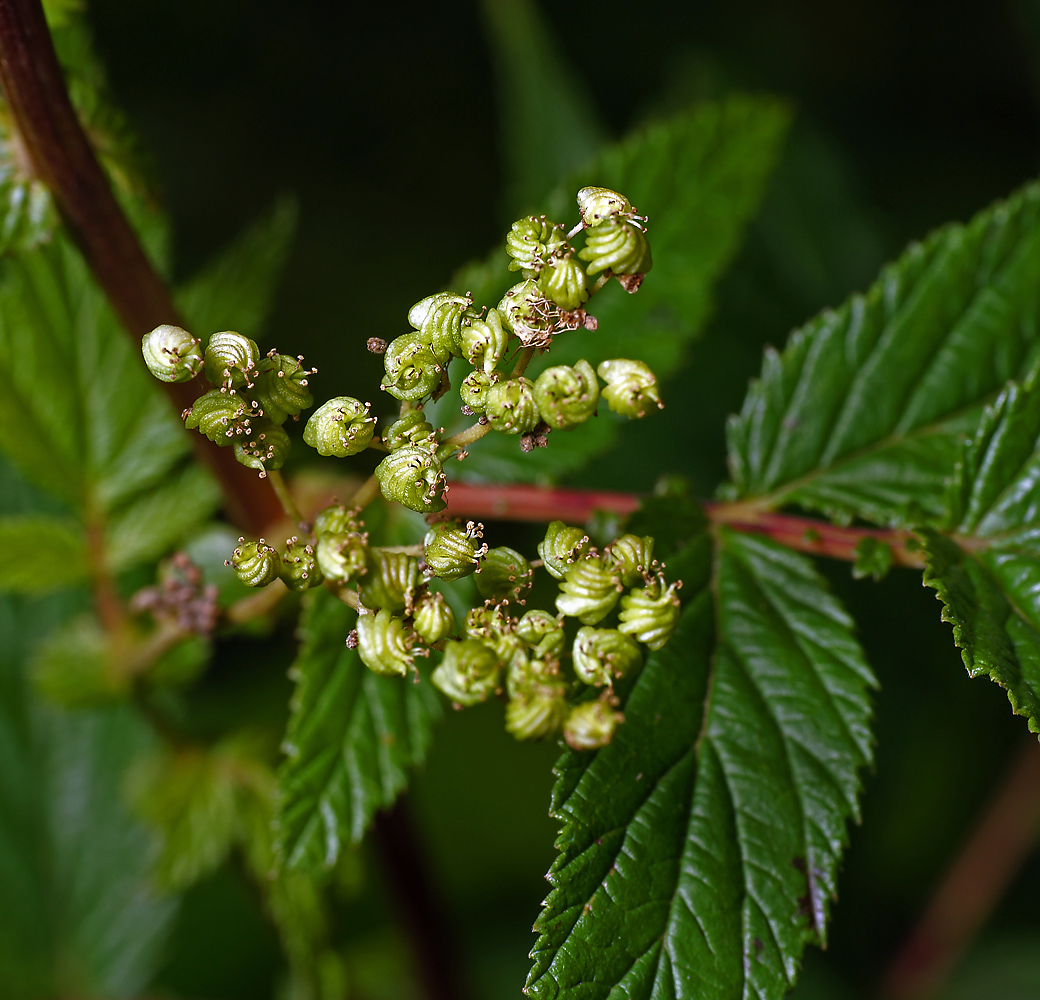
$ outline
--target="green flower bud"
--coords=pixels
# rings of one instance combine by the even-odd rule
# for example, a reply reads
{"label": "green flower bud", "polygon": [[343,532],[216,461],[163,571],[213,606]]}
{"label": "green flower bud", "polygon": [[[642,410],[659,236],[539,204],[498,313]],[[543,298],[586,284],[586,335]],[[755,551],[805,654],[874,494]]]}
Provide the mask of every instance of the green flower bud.
{"label": "green flower bud", "polygon": [[653,555],[654,538],[650,537],[643,537],[630,534],[626,534],[615,540],[608,548],[607,553],[608,562],[618,570],[621,582],[626,587],[631,586],[644,579],[655,566]]}
{"label": "green flower bud", "polygon": [[487,545],[477,546],[481,527],[470,521],[464,529],[453,523],[447,522],[433,525],[424,540],[424,561],[433,575],[446,580],[457,580],[475,572],[481,556],[487,551]]}
{"label": "green flower bud", "polygon": [[406,445],[417,445],[428,440],[433,434],[433,428],[426,418],[422,410],[415,409],[407,412],[388,426],[383,434],[383,442],[392,452]]}
{"label": "green flower bud", "polygon": [[404,446],[388,454],[377,467],[375,473],[384,497],[420,513],[433,513],[444,509],[446,503],[442,496],[445,483],[445,477],[435,453],[422,446]]}
{"label": "green flower bud", "polygon": [[613,708],[607,701],[602,698],[574,706],[570,711],[564,726],[564,739],[571,748],[579,751],[603,748],[611,742],[618,725],[624,720],[624,716]]}
{"label": "green flower bud", "polygon": [[578,618],[584,625],[594,625],[603,619],[616,604],[619,596],[619,587],[613,571],[605,565],[601,556],[581,558],[567,568],[556,601],[557,609],[566,616]]}
{"label": "green flower bud", "polygon": [[142,340],[142,354],[146,365],[153,376],[165,382],[186,382],[197,376],[203,367],[203,355],[199,348],[200,341],[182,328],[170,325],[160,325],[144,336]]}
{"label": "green flower bud", "polygon": [[506,730],[519,740],[537,740],[551,738],[559,734],[568,716],[568,693],[566,684],[557,678],[553,679],[541,664],[533,663],[531,673],[531,681],[518,685],[506,708]]}
{"label": "green flower bud", "polygon": [[580,308],[589,298],[585,270],[572,255],[553,259],[542,271],[537,279],[539,287],[546,297],[562,309],[570,311]]}
{"label": "green flower bud", "polygon": [[596,226],[605,221],[620,218],[625,219],[636,217],[634,208],[625,196],[608,188],[596,186],[588,186],[579,190],[576,197],[580,216],[584,225],[588,227]]}
{"label": "green flower bud", "polygon": [[652,268],[652,257],[648,240],[644,231],[631,223],[624,221],[607,221],[587,230],[586,245],[577,253],[580,258],[588,262],[587,273],[591,276],[608,269],[618,275],[645,274]]}
{"label": "green flower bud", "polygon": [[509,334],[503,325],[500,313],[495,309],[490,309],[485,318],[468,318],[463,321],[458,337],[460,352],[473,367],[482,367],[485,373],[490,375],[507,350]]}
{"label": "green flower bud", "polygon": [[323,581],[322,571],[318,565],[314,547],[291,539],[286,550],[282,555],[282,564],[280,575],[282,579],[291,590],[302,591],[321,585]]}
{"label": "green flower bud", "polygon": [[247,431],[250,413],[241,397],[221,389],[214,389],[199,397],[185,416],[185,428],[190,429],[197,429],[212,442],[220,446],[229,446],[236,437]]}
{"label": "green flower bud", "polygon": [[596,412],[599,399],[599,386],[594,369],[585,359],[577,361],[573,368],[568,366],[554,366],[543,371],[534,384],[534,396],[541,418],[551,427],[558,429],[570,429],[585,421]]}
{"label": "green flower bud", "polygon": [[484,598],[499,601],[520,601],[533,584],[533,571],[528,562],[521,554],[510,548],[503,546],[489,549],[475,577],[478,591]]}
{"label": "green flower bud", "polygon": [[342,533],[357,532],[361,530],[362,524],[356,517],[357,511],[351,511],[340,505],[333,505],[322,510],[314,518],[314,533],[318,536],[327,533]]}
{"label": "green flower bud", "polygon": [[453,354],[462,354],[459,344],[460,327],[472,304],[470,297],[448,292],[442,292],[428,297],[415,304],[409,311],[408,320],[422,335],[424,342],[429,344],[438,360],[445,363]]}
{"label": "green flower bud", "polygon": [[363,663],[375,673],[386,676],[405,676],[412,665],[411,640],[401,619],[393,616],[389,610],[383,609],[374,614],[363,614],[358,617],[357,624],[358,654]]}
{"label": "green flower bud", "polygon": [[418,582],[418,560],[413,556],[376,547],[367,550],[367,571],[361,587],[361,600],[366,607],[384,608],[395,613],[410,608]]}
{"label": "green flower bud", "polygon": [[507,434],[523,434],[533,430],[540,420],[540,416],[533,389],[533,384],[529,379],[522,377],[501,381],[491,386],[486,396],[485,411],[493,429]]}
{"label": "green flower bud", "polygon": [[508,660],[516,653],[520,646],[520,641],[515,634],[513,620],[498,606],[487,605],[469,610],[464,621],[463,629],[467,636],[480,640],[495,650],[503,661]]}
{"label": "green flower bud", "polygon": [[212,383],[231,387],[240,386],[247,382],[249,375],[256,367],[260,353],[255,342],[249,338],[234,331],[223,331],[214,334],[210,337],[205,350],[205,368],[206,376]]}
{"label": "green flower bud", "polygon": [[460,397],[463,404],[467,406],[475,413],[484,413],[486,406],[488,393],[493,383],[489,375],[482,370],[478,369],[470,373],[462,382],[460,389]]}
{"label": "green flower bud", "polygon": [[630,359],[613,359],[602,362],[597,368],[597,372],[607,385],[602,394],[612,411],[631,418],[642,418],[654,407],[663,408],[657,386],[656,376],[644,362]]}
{"label": "green flower bud", "polygon": [[452,701],[461,705],[470,706],[483,701],[497,689],[501,663],[495,651],[477,639],[449,640],[446,644],[443,659],[432,675],[433,683]]}
{"label": "green flower bud", "polygon": [[375,419],[368,416],[368,405],[350,397],[341,396],[332,398],[317,409],[308,420],[303,433],[304,442],[317,450],[320,455],[327,457],[333,456],[343,458],[357,454],[367,448],[374,434]]}
{"label": "green flower bud", "polygon": [[255,379],[252,392],[265,416],[277,423],[283,423],[289,415],[296,416],[303,410],[313,405],[313,397],[308,388],[308,378],[314,370],[302,368],[302,359],[272,352],[258,364],[258,374]]}
{"label": "green flower bud", "polygon": [[556,520],[549,524],[543,541],[538,544],[537,550],[545,568],[555,579],[562,580],[568,568],[586,548],[590,538],[579,528],[568,526],[562,521]]}
{"label": "green flower bud", "polygon": [[550,347],[555,329],[550,313],[552,308],[536,281],[529,279],[510,288],[497,307],[504,326],[518,337],[524,346]]}
{"label": "green flower bud", "polygon": [[246,542],[240,538],[238,547],[233,551],[230,563],[239,579],[249,587],[264,587],[278,577],[281,569],[281,559],[276,549],[263,540]]}
{"label": "green flower bud", "polygon": [[397,337],[388,347],[384,355],[385,376],[381,388],[401,401],[415,401],[431,393],[440,385],[444,367],[432,348],[418,331]]}
{"label": "green flower bud", "polygon": [[638,644],[630,637],[615,629],[599,629],[583,626],[577,633],[572,649],[573,665],[576,674],[584,683],[597,686],[612,685],[614,679],[623,677],[637,670],[642,662],[642,654]]}
{"label": "green flower bud", "polygon": [[515,628],[515,634],[533,648],[535,655],[541,658],[557,657],[564,647],[565,635],[561,619],[544,610],[535,609],[529,611],[520,618]]}
{"label": "green flower bud", "polygon": [[565,252],[569,247],[563,226],[544,217],[529,216],[513,223],[510,233],[506,236],[506,248],[511,260],[507,268],[513,271],[521,270],[525,278],[534,278],[548,261]]}
{"label": "green flower bud", "polygon": [[456,619],[443,594],[427,591],[422,597],[414,611],[413,626],[414,630],[426,643],[431,645],[447,638],[456,631]]}
{"label": "green flower bud", "polygon": [[252,423],[249,435],[242,437],[235,441],[234,447],[236,459],[245,466],[265,472],[269,470],[276,470],[282,467],[291,447],[291,441],[286,432],[277,424],[263,418]]}
{"label": "green flower bud", "polygon": [[326,579],[341,582],[351,582],[366,572],[368,551],[367,536],[353,531],[347,532],[323,532],[317,535],[315,550],[318,566]]}
{"label": "green flower bud", "polygon": [[659,649],[667,643],[679,621],[681,611],[680,602],[676,594],[680,584],[673,584],[665,588],[663,579],[659,576],[656,580],[645,588],[634,589],[621,600],[622,609],[619,614],[620,623],[618,629],[644,643],[652,650]]}

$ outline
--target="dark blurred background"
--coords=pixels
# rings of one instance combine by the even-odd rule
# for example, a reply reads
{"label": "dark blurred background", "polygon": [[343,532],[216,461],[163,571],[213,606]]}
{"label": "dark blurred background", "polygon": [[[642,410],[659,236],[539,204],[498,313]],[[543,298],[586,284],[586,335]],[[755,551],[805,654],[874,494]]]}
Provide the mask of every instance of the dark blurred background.
{"label": "dark blurred background", "polygon": [[[797,109],[796,124],[760,214],[716,299],[714,318],[665,396],[690,402],[625,431],[632,461],[595,461],[583,481],[616,488],[648,490],[662,472],[681,474],[697,495],[710,495],[724,473],[722,422],[738,406],[764,343],[782,343],[792,326],[867,284],[883,262],[933,226],[967,216],[1036,175],[1040,163],[1040,4],[1024,1],[893,0],[647,3],[542,3],[542,14],[610,137],[650,116],[739,89],[785,95]],[[177,275],[186,278],[284,193],[299,197],[300,226],[269,332],[271,342],[304,352],[320,368],[316,393],[332,395],[338,381],[377,378],[378,360],[357,355],[359,341],[402,333],[408,305],[445,284],[456,265],[485,253],[509,227],[508,170],[501,153],[494,47],[477,2],[412,5],[222,0],[90,0],[89,12],[115,93],[149,151],[174,224]],[[992,787],[1027,734],[995,686],[967,680],[935,600],[914,575],[895,573],[879,585],[851,580],[846,566],[825,567],[854,614],[879,677],[877,767],[867,778],[863,829],[854,829],[828,953],[811,953],[799,998],[867,996]],[[430,763],[415,784],[413,804],[438,879],[458,920],[460,940],[479,996],[518,996],[555,830],[547,812],[554,748],[519,746],[503,733],[496,707],[454,715],[439,727]],[[244,879],[229,868],[192,891],[182,908],[159,988],[211,1000],[270,997],[276,947]],[[952,997],[1040,997],[1040,867],[1035,858],[1020,873],[957,980]],[[349,942],[360,997],[407,997],[401,940],[380,900],[378,868],[362,849],[349,872],[341,931]],[[199,694],[220,713],[246,696],[284,707],[291,637],[285,636],[285,661],[259,679],[231,649]]]}

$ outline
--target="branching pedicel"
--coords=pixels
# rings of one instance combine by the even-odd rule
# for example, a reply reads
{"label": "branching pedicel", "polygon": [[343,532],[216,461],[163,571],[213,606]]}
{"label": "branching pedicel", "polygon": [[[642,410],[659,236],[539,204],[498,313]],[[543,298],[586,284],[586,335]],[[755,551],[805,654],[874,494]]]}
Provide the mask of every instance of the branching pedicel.
{"label": "branching pedicel", "polygon": [[[405,677],[432,648],[444,653],[431,681],[458,706],[474,705],[497,693],[507,698],[506,728],[520,740],[564,736],[575,750],[607,745],[621,720],[612,684],[641,667],[644,646],[655,651],[667,642],[679,619],[678,582],[667,584],[649,537],[625,535],[598,551],[580,529],[551,522],[533,563],[509,547],[488,548],[481,524],[433,523],[421,545],[401,548],[371,545],[360,514],[377,494],[428,516],[446,508],[444,462],[491,431],[517,436],[524,451],[546,446],[550,432],[574,429],[595,414],[601,396],[612,410],[634,419],[662,406],[653,371],[636,358],[547,367],[533,382],[525,374],[534,355],[550,350],[555,337],[578,328],[598,328],[584,305],[613,277],[634,294],[652,263],[645,221],[622,194],[600,187],[584,187],[577,195],[581,221],[570,231],[543,216],[518,220],[506,238],[510,269],[523,275],[496,307],[476,309],[470,294],[436,293],[413,305],[407,316],[413,330],[388,343],[370,340],[370,348],[383,351],[385,374],[381,388],[401,402],[399,415],[377,439],[370,404],[343,395],[321,405],[306,423],[303,440],[323,456],[350,457],[374,446],[388,453],[347,505],[324,509],[279,551],[263,539],[240,542],[230,561],[243,583],[263,587],[278,578],[298,592],[323,585],[359,612],[357,627],[346,640],[370,670]],[[166,381],[190,381],[203,370],[213,387],[183,413],[185,424],[221,446],[233,446],[238,462],[269,475],[293,520],[300,520],[276,471],[284,464],[291,442],[282,425],[313,404],[303,359],[273,352],[263,357],[251,339],[230,331],[212,334],[203,353],[198,339],[177,327],[161,326],[144,337],[142,352],[151,373]],[[449,392],[449,362],[463,358],[473,369],[461,382],[462,411],[478,421],[450,437],[428,421],[422,407]],[[484,604],[470,610],[460,625],[433,580],[455,581],[472,574]],[[560,584],[554,611],[525,608],[535,569],[541,567]],[[570,239],[584,231],[585,244],[576,250]],[[577,619],[581,628],[567,630],[566,618]]]}

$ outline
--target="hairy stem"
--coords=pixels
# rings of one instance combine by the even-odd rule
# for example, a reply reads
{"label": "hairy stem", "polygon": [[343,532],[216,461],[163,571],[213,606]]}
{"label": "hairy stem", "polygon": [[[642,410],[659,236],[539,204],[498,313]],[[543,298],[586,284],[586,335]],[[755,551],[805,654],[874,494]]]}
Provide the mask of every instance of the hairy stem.
{"label": "hairy stem", "polygon": [[973,831],[943,876],[925,912],[885,974],[878,994],[879,1000],[926,1000],[937,995],[1033,848],[1040,828],[1040,747],[1031,735],[1011,766],[1005,780],[990,801]]}
{"label": "hairy stem", "polygon": [[454,450],[464,448],[486,435],[491,429],[490,423],[486,421],[482,422],[478,421],[469,427],[445,439],[438,449],[438,455],[443,451],[446,456]]}
{"label": "hairy stem", "polygon": [[[165,322],[182,325],[167,288],[152,265],[113,194],[103,170],[71,104],[39,0],[0,0],[0,81],[23,146],[36,176],[49,188],[68,229],[112,307],[137,346],[144,333]],[[195,434],[191,436],[198,456],[220,482],[228,515],[244,529],[257,532],[279,516],[275,500],[247,469],[236,462],[230,449],[219,449]],[[179,412],[191,405],[202,388],[196,384],[167,383],[163,384]]]}

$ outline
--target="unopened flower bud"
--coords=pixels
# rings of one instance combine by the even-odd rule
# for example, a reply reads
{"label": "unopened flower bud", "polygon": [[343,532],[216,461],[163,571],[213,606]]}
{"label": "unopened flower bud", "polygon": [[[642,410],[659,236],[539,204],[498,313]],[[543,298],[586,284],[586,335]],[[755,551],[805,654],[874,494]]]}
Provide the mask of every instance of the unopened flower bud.
{"label": "unopened flower bud", "polygon": [[359,615],[357,623],[357,648],[360,659],[373,672],[386,676],[404,676],[413,663],[410,638],[401,619],[393,616],[389,610],[383,609],[374,614]]}
{"label": "unopened flower bud", "polygon": [[313,529],[316,536],[326,533],[340,533],[359,532],[363,526],[357,518],[357,510],[352,511],[341,505],[333,505],[322,510],[315,516]]}
{"label": "unopened flower bud", "polygon": [[523,376],[499,382],[490,387],[486,396],[485,411],[493,429],[507,434],[523,434],[533,430],[541,418],[535,399],[532,382]]}
{"label": "unopened flower bud", "polygon": [[588,263],[587,272],[590,276],[608,269],[617,275],[646,274],[652,268],[652,257],[646,233],[640,228],[627,221],[614,220],[601,223],[587,230],[586,245],[578,252],[578,256]]}
{"label": "unopened flower bud", "polygon": [[386,608],[395,613],[410,607],[418,584],[418,560],[414,556],[377,547],[370,547],[367,553],[367,571],[363,581],[361,591],[362,601],[366,607]]}
{"label": "unopened flower bud", "polygon": [[478,639],[460,640],[450,640],[446,643],[443,659],[432,675],[433,682],[445,695],[458,704],[469,706],[483,701],[497,689],[501,663],[497,653]]}
{"label": "unopened flower bud", "polygon": [[509,270],[522,271],[525,278],[535,278],[548,261],[565,252],[569,247],[563,227],[543,216],[528,216],[513,223],[510,231],[506,238],[506,248],[511,260],[508,266]]}
{"label": "unopened flower bud", "polygon": [[291,440],[281,426],[264,418],[251,423],[248,434],[243,434],[234,443],[235,456],[238,462],[248,467],[262,471],[272,471],[282,468],[291,447]]}
{"label": "unopened flower bud", "polygon": [[321,456],[328,457],[332,456],[343,458],[357,454],[367,448],[374,434],[375,419],[368,416],[369,407],[352,397],[340,396],[329,400],[317,409],[310,417],[304,429],[303,438],[306,444],[316,449]]}
{"label": "unopened flower bud", "polygon": [[516,335],[524,346],[548,347],[551,343],[554,330],[553,323],[549,313],[550,307],[548,301],[536,281],[529,279],[514,286],[507,291],[497,307],[501,315],[503,324],[507,329]]}
{"label": "unopened flower bud", "polygon": [[427,591],[414,610],[413,625],[414,631],[428,644],[433,644],[448,638],[456,629],[456,620],[452,610],[441,593]]}
{"label": "unopened flower bud", "polygon": [[460,389],[460,396],[462,403],[474,413],[480,414],[485,412],[488,393],[493,383],[489,375],[480,369],[476,369],[463,379]]}
{"label": "unopened flower bud", "polygon": [[631,586],[644,579],[656,565],[653,560],[654,539],[650,537],[625,534],[611,543],[607,551],[608,561],[618,570],[621,583],[625,586]]}
{"label": "unopened flower bud", "polygon": [[586,702],[575,706],[571,709],[564,726],[564,739],[571,748],[579,751],[599,749],[608,745],[612,740],[618,725],[623,721],[624,716],[613,708],[607,700],[601,698],[594,701]]}
{"label": "unopened flower bud", "polygon": [[588,536],[579,528],[568,526],[562,521],[556,520],[549,524],[544,539],[536,546],[545,568],[555,579],[562,580],[568,568],[584,550],[589,542]]}
{"label": "unopened flower bud", "polygon": [[503,661],[510,659],[520,646],[520,641],[514,631],[513,621],[500,606],[491,605],[471,609],[467,614],[463,626],[464,631],[469,637],[481,640],[487,645],[495,650]]}
{"label": "unopened flower bud", "polygon": [[185,428],[190,429],[197,429],[212,442],[220,446],[228,446],[246,430],[243,423],[248,413],[245,402],[240,397],[215,388],[197,399],[185,417]]}
{"label": "unopened flower bud", "polygon": [[558,676],[554,676],[536,661],[532,664],[528,681],[517,685],[506,707],[506,729],[518,740],[537,740],[551,738],[559,734],[568,716],[568,687]]}
{"label": "unopened flower bud", "polygon": [[601,393],[612,411],[631,418],[642,418],[653,408],[662,408],[656,377],[648,365],[641,361],[626,359],[613,359],[602,362],[597,369],[598,374],[607,384]]}
{"label": "unopened flower bud", "polygon": [[620,218],[628,219],[635,216],[635,211],[627,197],[611,189],[599,186],[587,186],[579,190],[576,197],[580,216],[585,226],[590,227],[596,226],[605,221]]}
{"label": "unopened flower bud", "polygon": [[327,532],[317,533],[317,542],[315,548],[318,565],[326,579],[341,582],[351,582],[366,573],[368,547],[365,540],[367,536],[352,532]]}
{"label": "unopened flower bud", "polygon": [[246,585],[252,587],[263,587],[270,583],[280,575],[281,559],[276,549],[262,539],[258,541],[242,542],[234,550],[230,562],[238,578]]}
{"label": "unopened flower bud", "polygon": [[160,325],[144,336],[142,340],[142,354],[146,365],[153,376],[165,382],[186,382],[198,375],[203,366],[203,357],[200,347],[200,340],[181,328],[170,325]]}
{"label": "unopened flower bud", "polygon": [[258,372],[251,392],[257,401],[265,416],[277,423],[284,423],[288,416],[296,416],[303,410],[313,405],[313,397],[309,390],[309,377],[314,371],[302,367],[302,359],[272,352],[258,363]]}
{"label": "unopened flower bud", "polygon": [[606,566],[602,557],[594,556],[580,559],[567,568],[556,601],[557,609],[566,616],[578,618],[584,625],[594,625],[603,619],[616,604],[619,596],[617,579],[613,571]]}
{"label": "unopened flower bud", "polygon": [[565,635],[561,619],[544,610],[534,609],[524,614],[519,620],[515,628],[515,634],[532,648],[537,657],[544,658],[557,657],[564,647]]}
{"label": "unopened flower bud", "polygon": [[583,626],[577,633],[572,650],[573,664],[576,675],[586,684],[597,686],[612,685],[615,679],[619,679],[635,671],[642,663],[642,653],[636,641],[616,629],[599,629]]}
{"label": "unopened flower bud", "polygon": [[433,427],[426,418],[422,410],[414,409],[407,412],[388,425],[383,434],[383,442],[392,452],[407,445],[417,445],[429,440],[433,434]]}
{"label": "unopened flower bud", "polygon": [[433,451],[423,446],[404,446],[388,454],[376,468],[375,474],[384,497],[420,513],[433,513],[444,509],[446,503],[442,496],[445,484],[445,477],[440,463]]}
{"label": "unopened flower bud", "polygon": [[323,581],[322,571],[318,565],[313,545],[292,541],[282,555],[282,565],[280,575],[282,579],[291,590],[302,591],[321,585]]}
{"label": "unopened flower bud", "polygon": [[486,547],[478,546],[479,530],[471,521],[465,529],[454,523],[446,522],[432,526],[424,540],[424,559],[432,574],[446,580],[457,580],[474,572]]}
{"label": "unopened flower bud", "polygon": [[497,309],[490,309],[485,318],[468,318],[464,320],[458,335],[458,340],[461,353],[472,366],[482,368],[485,373],[490,375],[507,350],[509,334],[502,324],[501,316]]}
{"label": "unopened flower bud", "polygon": [[663,647],[668,641],[677,626],[681,612],[680,602],[677,596],[678,584],[672,584],[666,588],[663,580],[659,577],[646,588],[635,588],[621,600],[621,605],[619,630],[632,636],[653,650]]}
{"label": "unopened flower bud", "polygon": [[533,571],[524,556],[509,547],[502,546],[488,550],[475,578],[478,590],[484,598],[499,601],[508,601],[521,600],[533,584]]}
{"label": "unopened flower bud", "polygon": [[385,376],[381,388],[401,401],[415,401],[431,393],[440,385],[444,366],[419,331],[401,335],[391,342],[384,355]]}
{"label": "unopened flower bud", "polygon": [[423,339],[431,348],[439,361],[445,362],[453,355],[461,355],[459,336],[461,326],[472,304],[470,297],[450,292],[441,292],[430,296],[413,305],[408,314],[408,320],[421,334]]}
{"label": "unopened flower bud", "polygon": [[568,311],[580,308],[589,298],[585,269],[573,256],[568,255],[553,260],[544,267],[538,278],[538,284],[545,297],[561,308]]}
{"label": "unopened flower bud", "polygon": [[256,367],[259,356],[258,347],[254,341],[234,331],[224,331],[212,334],[205,349],[205,367],[206,377],[215,385],[242,386],[248,379],[249,375]]}
{"label": "unopened flower bud", "polygon": [[599,386],[594,369],[585,359],[577,361],[575,366],[553,366],[542,372],[534,384],[534,395],[541,418],[552,428],[565,429],[574,427],[591,417],[596,411],[599,399]]}

